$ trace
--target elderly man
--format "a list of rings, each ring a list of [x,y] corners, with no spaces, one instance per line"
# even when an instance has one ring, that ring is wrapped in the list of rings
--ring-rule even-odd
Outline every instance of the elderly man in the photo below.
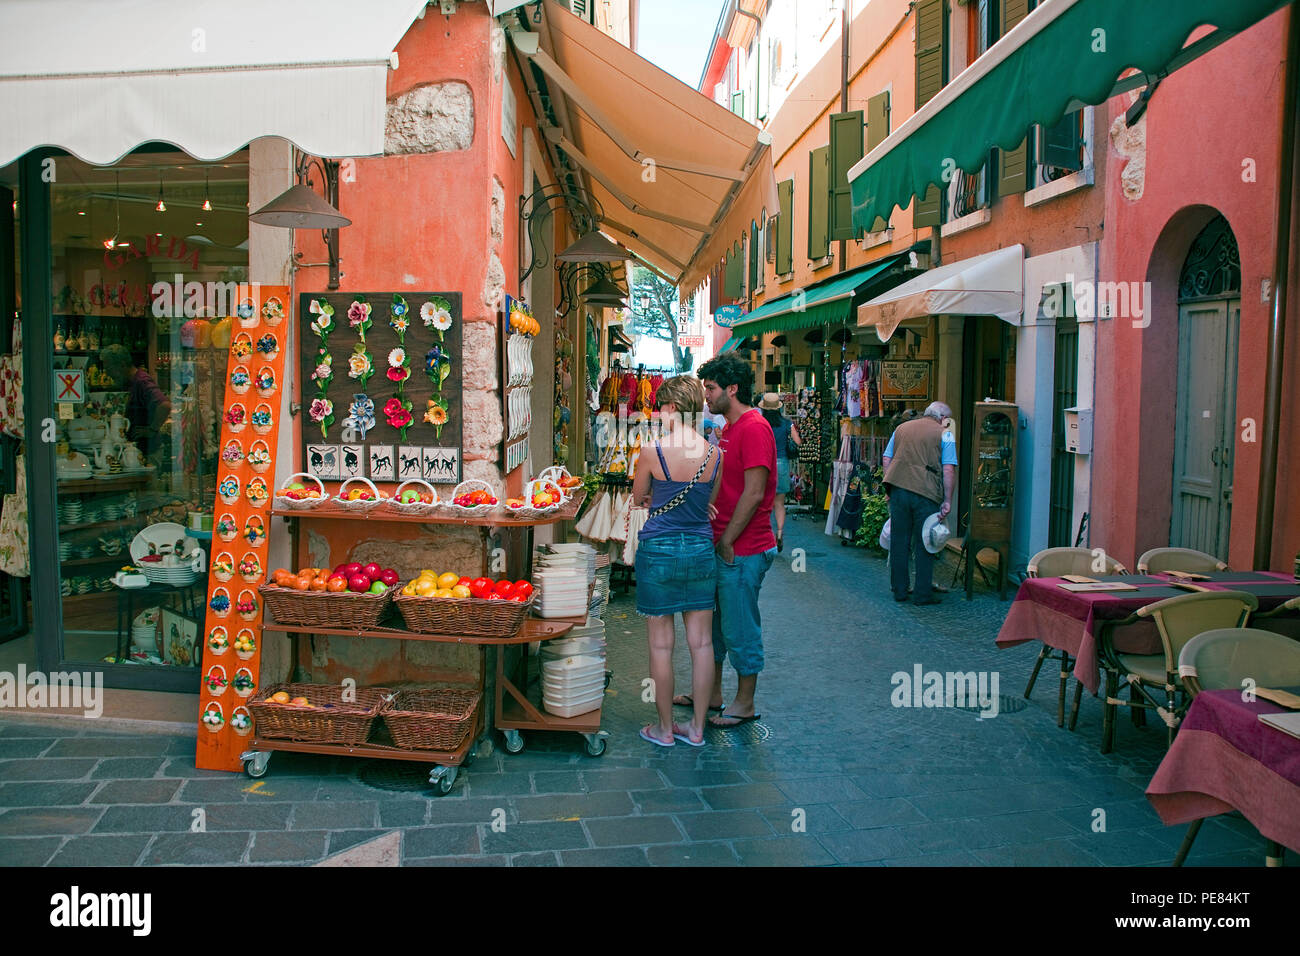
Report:
[[[932,580],[932,556],[922,542],[922,529],[927,518],[937,512],[942,520],[951,510],[958,463],[955,439],[942,423],[952,415],[951,409],[941,401],[928,405],[922,416],[900,424],[891,437],[883,457],[883,478],[890,500],[890,552],[891,586],[896,602],[908,600],[910,556],[915,553],[916,577],[913,600],[916,605],[939,604],[940,598],[934,594]]]

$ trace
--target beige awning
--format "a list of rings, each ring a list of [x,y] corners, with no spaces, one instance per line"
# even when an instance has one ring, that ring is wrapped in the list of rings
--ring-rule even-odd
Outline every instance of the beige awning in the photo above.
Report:
[[[547,3],[545,32],[511,32],[515,45],[545,76],[552,98],[563,96],[566,108],[558,111],[563,125],[541,131],[581,170],[591,194],[604,210],[600,228],[673,279],[686,294],[696,289],[729,244],[779,207],[768,138],[749,123],[668,74],[561,7]]]

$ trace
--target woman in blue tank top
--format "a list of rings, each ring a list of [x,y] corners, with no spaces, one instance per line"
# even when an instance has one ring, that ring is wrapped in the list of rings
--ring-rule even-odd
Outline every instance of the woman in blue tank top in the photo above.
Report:
[[[676,739],[692,746],[702,746],[707,706],[714,678],[714,654],[712,644],[712,618],[715,598],[714,547],[710,513],[717,494],[722,452],[691,426],[703,410],[704,396],[700,381],[691,376],[679,376],[665,380],[656,393],[664,434],[653,450],[643,449],[634,478],[633,502],[649,508],[649,515],[639,535],[635,563],[637,611],[647,618],[651,675],[659,721],[641,729],[640,737],[659,746],[673,746]],[[692,660],[692,719],[685,727],[672,722],[674,614],[682,613]]]

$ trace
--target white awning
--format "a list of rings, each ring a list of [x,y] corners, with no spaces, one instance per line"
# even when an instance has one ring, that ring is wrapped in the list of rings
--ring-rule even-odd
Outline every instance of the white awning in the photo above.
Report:
[[[425,6],[424,0],[371,0],[362,7],[346,0],[319,0],[309,5],[258,0],[118,0],[6,0],[0,4],[0,166],[40,146],[59,147],[88,162],[106,166],[147,141],[167,142],[202,160],[221,159],[261,136],[281,136],[311,154],[329,157],[376,155],[383,153],[387,75],[395,46]]]
[[[1023,265],[1024,246],[1015,245],[978,256],[934,268],[861,305],[858,310],[858,326],[864,327],[874,326],[881,341],[887,341],[901,322],[909,319],[942,314],[975,315],[993,315],[1012,325],[1021,325],[1024,293]]]

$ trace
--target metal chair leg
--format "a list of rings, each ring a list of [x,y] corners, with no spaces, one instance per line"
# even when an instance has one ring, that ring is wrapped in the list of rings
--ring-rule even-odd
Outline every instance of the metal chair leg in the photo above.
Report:
[[[1117,687],[1117,674],[1112,670],[1107,670],[1103,722],[1103,734],[1100,752],[1104,754],[1110,753],[1113,745],[1114,729],[1116,714],[1116,704],[1112,703],[1116,699]]]
[[[1069,659],[1067,651],[1062,650],[1058,689],[1058,706],[1057,723],[1059,728],[1064,727],[1064,710],[1069,671],[1068,667]]]
[[[1049,645],[1044,644],[1038,656],[1024,693],[1025,699],[1029,699],[1043,663],[1052,649]]]
[[[1136,684],[1131,684],[1129,697],[1130,701],[1130,708],[1132,724],[1136,727],[1145,727],[1146,723],[1146,716],[1145,709],[1142,705],[1143,701]]]
[[[1191,848],[1204,821],[1204,818],[1194,820],[1190,824],[1173,862],[1173,867],[1182,867]]]
[[[1082,683],[1076,679],[1074,690],[1072,708],[1068,728],[1072,732],[1075,730],[1079,713],[1083,688]]]

